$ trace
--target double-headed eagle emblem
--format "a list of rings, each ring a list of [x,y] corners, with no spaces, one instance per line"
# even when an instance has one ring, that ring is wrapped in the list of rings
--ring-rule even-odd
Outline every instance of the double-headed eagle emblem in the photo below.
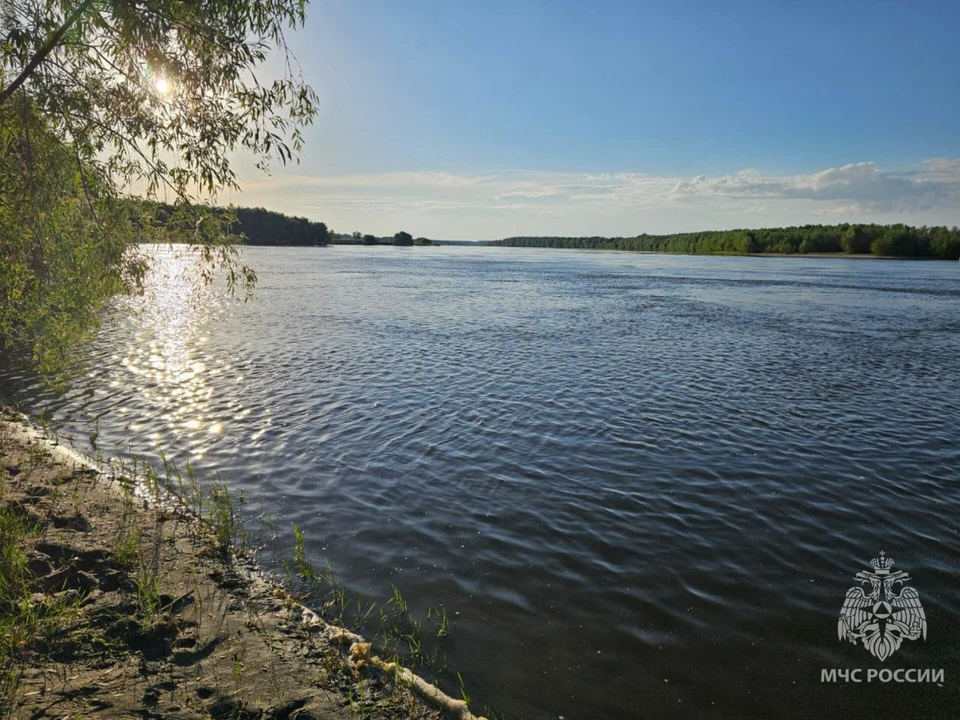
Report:
[[[891,571],[894,561],[881,552],[879,557],[871,561],[872,570],[859,572],[853,577],[860,582],[860,586],[849,588],[838,619],[838,634],[840,640],[848,640],[854,644],[859,640],[868,651],[882,662],[898,650],[905,639],[914,640],[922,637],[926,640],[927,626],[925,615],[916,588],[904,586],[911,579],[907,573],[902,571]]]

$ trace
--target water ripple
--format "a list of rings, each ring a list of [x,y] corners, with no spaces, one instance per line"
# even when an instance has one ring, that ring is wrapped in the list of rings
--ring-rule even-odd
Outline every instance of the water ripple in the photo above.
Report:
[[[883,549],[913,576],[929,617],[930,637],[897,653],[898,666],[953,668],[960,636],[957,469],[960,465],[960,328],[955,315],[960,291],[955,264],[759,258],[713,258],[439,247],[404,253],[388,248],[248,249],[261,279],[255,298],[245,304],[188,282],[186,260],[161,253],[154,295],[123,300],[87,352],[88,368],[63,394],[52,393],[22,371],[5,370],[3,384],[28,410],[47,410],[67,430],[84,439],[95,429],[99,447],[110,454],[169,458],[222,474],[263,514],[304,528],[314,560],[329,561],[357,597],[383,599],[396,584],[419,616],[438,601],[456,618],[447,654],[474,694],[515,718],[788,718],[862,716],[897,709],[898,717],[935,717],[960,704],[960,686],[845,688],[820,685],[820,667],[874,667],[864,650],[836,640],[836,616],[854,574]]]

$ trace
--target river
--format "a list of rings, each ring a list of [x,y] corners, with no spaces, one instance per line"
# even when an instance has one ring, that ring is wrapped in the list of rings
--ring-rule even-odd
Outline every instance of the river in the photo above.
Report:
[[[487,703],[509,718],[588,720],[689,718],[862,717],[883,712],[899,718],[953,717],[960,706],[960,543],[960,272],[956,263],[805,258],[715,257],[443,246],[432,248],[247,248],[243,257],[259,271],[259,287],[247,301],[190,282],[189,261],[161,249],[144,298],[121,298],[84,354],[87,366],[61,393],[45,389],[26,373],[6,370],[0,383],[25,411],[44,414],[89,452],[89,435],[106,455],[191,461],[202,478],[217,472],[245,497],[249,523],[272,516],[286,539],[292,522],[303,529],[311,559],[334,568],[352,598],[385,599],[395,586],[424,623],[428,607],[442,604],[453,624],[445,650],[479,710]],[[838,640],[837,620],[848,589],[882,550],[909,574],[925,610],[927,638],[907,641],[882,664],[861,645]],[[945,669],[943,682],[866,682],[868,669]],[[823,682],[822,670],[858,668],[865,682]],[[446,673],[445,688],[457,695],[455,675]]]

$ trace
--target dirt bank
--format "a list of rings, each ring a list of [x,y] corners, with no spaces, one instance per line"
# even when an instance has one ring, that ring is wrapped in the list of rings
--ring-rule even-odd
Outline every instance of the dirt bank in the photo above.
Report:
[[[408,671],[374,657],[360,637],[322,621],[224,545],[214,526],[201,523],[187,510],[136,495],[129,479],[98,471],[64,448],[57,448],[9,414],[0,415],[0,624],[0,709],[12,718],[206,718],[223,719],[472,718],[464,703],[450,699]]]

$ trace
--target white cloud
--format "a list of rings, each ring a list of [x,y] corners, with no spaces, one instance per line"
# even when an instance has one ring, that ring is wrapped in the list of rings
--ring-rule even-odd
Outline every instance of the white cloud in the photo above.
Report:
[[[502,171],[481,173],[407,172],[344,176],[282,175],[245,181],[243,193],[228,198],[237,204],[260,205],[284,212],[321,219],[337,230],[362,230],[382,234],[404,227],[412,232],[440,238],[486,239],[518,234],[624,234],[812,222],[866,221],[953,224],[960,222],[960,159],[936,158],[905,170],[885,169],[872,162],[854,163],[807,174],[777,175],[750,169],[724,176],[660,176],[632,173],[561,173],[538,171]]]
[[[943,160],[923,163],[924,170],[900,172],[881,169],[873,161],[850,164],[806,175],[782,176],[765,176],[753,170],[742,171],[734,175],[712,178],[701,176],[692,180],[679,180],[672,193],[682,198],[717,197],[741,200],[759,198],[814,200],[824,203],[824,213],[844,206],[854,212],[916,212],[948,207],[960,198],[960,164]]]
[[[925,160],[921,165],[925,172],[934,175],[960,175],[960,158],[955,159],[941,158]]]

